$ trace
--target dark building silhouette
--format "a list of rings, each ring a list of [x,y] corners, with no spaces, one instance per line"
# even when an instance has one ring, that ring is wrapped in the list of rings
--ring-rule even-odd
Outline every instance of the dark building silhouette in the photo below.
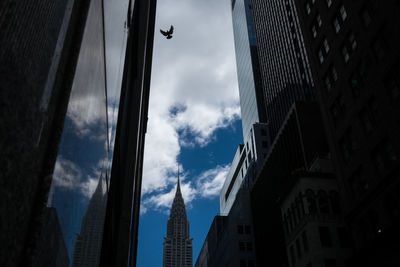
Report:
[[[328,146],[325,138],[323,126],[318,104],[314,102],[296,102],[292,106],[270,149],[260,172],[258,173],[251,189],[251,201],[253,217],[255,245],[258,266],[288,266],[288,256],[286,250],[285,238],[280,203],[295,184],[297,174],[308,170],[312,164],[316,156],[326,154],[328,150]]]
[[[0,266],[26,265],[41,227],[41,217],[46,216],[44,209],[59,142],[80,45],[87,12],[90,1],[76,1],[24,0],[20,1],[4,0],[0,4],[0,122],[2,126],[0,132],[0,155],[2,166],[0,181],[0,217],[2,233],[0,237]]]
[[[260,0],[252,0],[248,5],[253,14],[254,20],[255,33],[257,40],[257,47],[261,78],[263,90],[263,102],[265,106],[266,114],[266,121],[268,124],[272,143],[276,136],[290,108],[295,101],[302,101],[314,99],[314,84],[305,49],[294,0],[283,1],[279,0],[268,1]]]
[[[399,246],[400,194],[399,174],[400,160],[399,124],[400,74],[400,48],[399,16],[400,6],[398,1],[327,1],[297,1],[298,14],[302,25],[306,45],[322,111],[325,126],[342,196],[345,216],[355,240],[356,255],[350,265],[356,266],[398,266],[400,261],[398,254]]]
[[[74,250],[72,267],[84,267],[97,266],[99,265],[102,240],[107,197],[106,192],[106,186],[103,177],[100,177],[97,187],[91,198],[86,212],[83,219],[82,224],[81,231],[77,238]]]
[[[189,227],[189,222],[187,218],[185,204],[181,193],[180,186],[180,180],[178,176],[178,180],[176,192],[172,205],[170,212],[170,216],[167,223],[167,234],[165,238],[163,244],[163,267],[192,267],[193,263],[192,256],[193,253],[192,240],[189,235],[190,234]]]
[[[136,256],[144,139],[146,132],[156,1],[130,1],[126,18],[113,19],[120,35],[120,64],[123,71],[114,79],[119,86],[110,88],[107,83],[108,70],[106,59],[110,56],[106,41],[104,0],[18,1],[4,0],[0,4],[0,97],[1,105],[0,156],[4,169],[1,173],[0,210],[1,233],[0,266],[63,266],[72,265],[131,266],[136,266]],[[98,202],[99,183],[105,195],[100,206]],[[54,246],[49,248],[46,239],[50,240]]]
[[[293,185],[280,201],[281,215],[283,219],[283,225],[285,236],[286,249],[288,257],[289,266],[293,267],[308,266],[346,266],[353,251],[352,240],[343,217],[337,183],[336,179],[334,175],[331,160],[325,156],[317,156],[307,171],[297,172]]]
[[[250,194],[248,186],[244,184],[238,191],[231,209],[228,215],[215,217],[205,240],[196,262],[195,267],[214,267],[223,266],[240,267],[245,266],[250,267],[254,267],[256,262],[255,257],[254,234],[252,219]]]

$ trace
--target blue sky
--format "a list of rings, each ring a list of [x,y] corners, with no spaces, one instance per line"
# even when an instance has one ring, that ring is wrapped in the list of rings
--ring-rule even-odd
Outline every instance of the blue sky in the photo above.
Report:
[[[216,165],[224,165],[230,163],[237,147],[235,146],[242,140],[241,121],[238,119],[228,128],[217,130],[215,134],[215,140],[205,147],[201,148],[183,148],[179,157],[179,161],[185,168],[189,172],[187,180],[195,177],[205,170],[211,169]],[[166,224],[169,214],[167,210],[163,212],[151,210],[141,215],[140,220],[138,258],[137,266],[162,266],[162,243],[166,233]],[[208,231],[214,216],[219,213],[219,197],[215,196],[211,198],[201,198],[193,200],[187,208],[187,212],[190,225],[190,233],[193,240],[193,264],[194,264]]]
[[[230,4],[230,0],[158,0],[157,7],[148,128],[145,147],[138,257],[137,267],[162,266],[162,245],[171,203],[175,193],[178,164],[181,171],[181,189],[186,204],[194,250],[193,264],[200,250],[214,216],[219,213],[219,193],[237,147],[242,141],[240,114]],[[159,29],[168,29],[172,23],[175,29],[173,38],[168,40],[159,33]]]

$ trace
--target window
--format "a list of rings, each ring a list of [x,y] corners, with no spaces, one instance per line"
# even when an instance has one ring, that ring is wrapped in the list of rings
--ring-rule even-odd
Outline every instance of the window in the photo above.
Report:
[[[309,189],[306,192],[306,196],[308,207],[308,212],[311,213],[316,213],[317,211],[317,207],[315,198],[315,194],[313,190]]]
[[[296,239],[296,243],[297,253],[298,258],[300,259],[302,256],[300,241],[299,239]]]
[[[357,42],[355,36],[353,32],[350,32],[349,36],[348,34],[348,40],[350,44],[351,50],[355,51],[357,47]]]
[[[307,1],[306,6],[306,13],[308,16],[311,12],[311,8],[309,3]]]
[[[325,213],[323,214],[329,213],[330,208],[329,207],[329,202],[328,197],[326,191],[322,190],[319,190],[318,193],[318,199],[319,209],[321,213]]]
[[[261,136],[266,136],[267,134],[267,133],[265,129],[261,129]]]
[[[316,18],[318,26],[321,27],[322,25],[322,20],[320,14],[317,14]]]
[[[332,119],[336,126],[341,116],[342,118],[345,113],[346,109],[346,107],[344,103],[344,99],[342,95],[340,94],[339,94],[332,104],[330,111]]]
[[[268,148],[268,142],[266,141],[262,141],[262,147],[264,148]]]
[[[245,243],[240,241],[239,244],[239,250],[241,251],[245,251],[246,248]]]
[[[367,8],[365,8],[361,11],[360,18],[361,16],[361,20],[364,26],[367,27],[371,24],[372,20],[370,13]]]
[[[380,143],[374,151],[373,154],[374,163],[379,173],[385,173],[388,169],[392,168],[396,161],[398,161],[398,156],[394,149],[393,145],[387,140],[384,140],[386,141]]]
[[[339,242],[341,247],[344,248],[350,247],[352,243],[351,240],[349,231],[344,227],[339,227],[338,226],[337,231]]]
[[[326,55],[328,53],[330,49],[328,41],[326,38],[324,38],[323,43],[324,48]]]
[[[392,69],[385,79],[384,78],[384,83],[389,95],[390,95],[393,100],[396,101],[400,99],[400,63],[399,65],[392,67]]]
[[[319,229],[320,240],[322,248],[323,247],[331,247],[332,245],[332,241],[330,233],[329,227],[323,226],[321,226],[317,229]]]
[[[381,61],[385,56],[386,53],[384,43],[383,45],[383,41],[379,36],[374,42],[372,46],[372,47],[374,54],[375,57],[377,61]]]
[[[348,130],[347,130],[339,142],[342,153],[342,158],[343,156],[344,161],[348,162],[357,147],[357,143],[352,130],[350,129]]]
[[[350,178],[349,181],[353,195],[356,198],[354,199],[359,199],[364,193],[368,191],[369,186],[368,182],[363,173],[363,172],[362,168],[358,168],[353,174]]]
[[[255,265],[254,260],[248,260],[248,267],[254,267]]]
[[[345,21],[347,17],[347,13],[345,7],[342,5],[340,8],[340,13],[342,21]]]
[[[314,24],[313,26],[312,24],[311,31],[312,35],[314,38],[317,37],[317,29]]]
[[[328,8],[332,5],[332,0],[326,0],[326,1]]]
[[[247,234],[251,234],[251,230],[250,225],[245,225],[245,233]]]
[[[367,134],[371,133],[373,131],[375,124],[375,118],[371,111],[367,108],[364,108],[360,113],[360,120],[364,130]]]
[[[342,49],[342,55],[345,63],[347,63],[349,61],[350,57],[349,53],[346,46],[343,46]]]
[[[349,83],[353,96],[353,97],[358,98],[360,95],[361,89],[363,86],[363,82],[361,77],[357,71],[351,75],[349,79]]]
[[[243,225],[237,225],[237,230],[238,234],[243,234]]]
[[[333,213],[338,214],[341,212],[340,202],[339,193],[336,191],[330,191],[329,196],[331,207]]]
[[[302,240],[305,253],[306,252],[308,251],[309,247],[307,237],[306,235],[306,231],[303,231],[302,234]]]
[[[339,21],[336,17],[333,21],[333,25],[334,27],[335,33],[339,33],[339,32],[341,28]]]
[[[292,264],[293,266],[296,262],[296,258],[295,254],[294,247],[293,245],[290,246],[290,250],[289,252]]]
[[[253,244],[251,242],[247,242],[246,245],[247,252],[248,251],[253,251]]]
[[[326,259],[324,260],[325,266],[326,267],[337,267],[337,264],[335,259]]]
[[[328,70],[328,71],[325,76],[325,84],[327,88],[327,91],[330,91],[331,87],[332,89],[338,79],[338,75],[336,70],[334,66],[332,65],[331,65]]]
[[[321,49],[319,49],[318,54],[320,64],[322,64],[324,61],[324,57],[323,53]]]

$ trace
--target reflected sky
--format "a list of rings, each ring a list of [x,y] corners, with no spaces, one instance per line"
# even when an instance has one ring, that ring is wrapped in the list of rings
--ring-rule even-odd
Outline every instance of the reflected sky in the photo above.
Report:
[[[98,216],[104,216],[104,212],[96,211],[87,213],[89,203],[99,183],[100,177],[109,177],[119,104],[120,89],[126,41],[126,31],[124,27],[127,1],[105,1],[105,18],[106,62],[104,56],[102,9],[102,0],[92,0],[89,11],[81,48],[69,102],[56,164],[54,169],[52,186],[49,197],[48,205],[56,208],[59,221],[70,260],[72,266],[76,240],[78,236],[84,236],[84,232],[91,228],[102,232],[102,228],[87,225],[82,228],[82,221],[86,213],[85,222],[99,224]],[[107,87],[105,81],[104,64],[107,63]],[[95,220],[87,217],[91,216],[97,216]],[[93,198],[91,203],[100,198]]]

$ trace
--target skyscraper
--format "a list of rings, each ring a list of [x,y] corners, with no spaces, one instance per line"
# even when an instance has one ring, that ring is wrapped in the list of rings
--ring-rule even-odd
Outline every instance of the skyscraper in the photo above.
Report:
[[[0,222],[3,232],[0,238],[0,266],[46,266],[45,261],[52,266],[65,266],[73,262],[75,252],[75,265],[86,264],[93,266],[136,266],[137,237],[141,191],[142,165],[146,129],[154,30],[156,1],[129,0],[112,3],[112,8],[107,8],[109,2],[101,0],[62,0],[58,1],[38,0],[5,0],[0,3],[0,100],[0,146],[0,160],[4,162],[0,182]],[[120,72],[108,67],[107,62],[111,58],[119,60]],[[104,195],[99,198],[100,190]]]
[[[192,240],[189,236],[189,222],[187,218],[185,204],[181,193],[180,184],[180,180],[178,176],[178,180],[176,192],[172,205],[170,212],[170,217],[167,223],[167,235],[165,238],[163,245],[163,267],[192,267]]]
[[[356,266],[398,266],[400,261],[398,254],[399,249],[400,195],[400,144],[399,140],[400,104],[400,43],[399,18],[400,6],[398,1],[309,1],[303,0],[296,2],[313,73],[333,161],[336,171],[343,199],[345,217],[353,233],[356,255],[349,265]]]
[[[262,94],[262,84],[260,78],[259,66],[257,52],[257,44],[253,16],[251,8],[250,0],[232,0],[232,17],[234,38],[236,59],[237,72],[242,122],[243,137],[245,142],[248,140],[251,128],[254,123],[265,121],[265,111]]]
[[[301,31],[294,2],[294,0],[274,0],[270,1],[260,0],[252,0],[250,4],[254,19],[255,34],[257,38],[257,47],[261,79],[263,90],[263,102],[265,106],[266,114],[266,119],[271,137],[271,142],[273,142],[282,124],[294,101],[299,101],[312,100],[314,97],[314,85]]]

